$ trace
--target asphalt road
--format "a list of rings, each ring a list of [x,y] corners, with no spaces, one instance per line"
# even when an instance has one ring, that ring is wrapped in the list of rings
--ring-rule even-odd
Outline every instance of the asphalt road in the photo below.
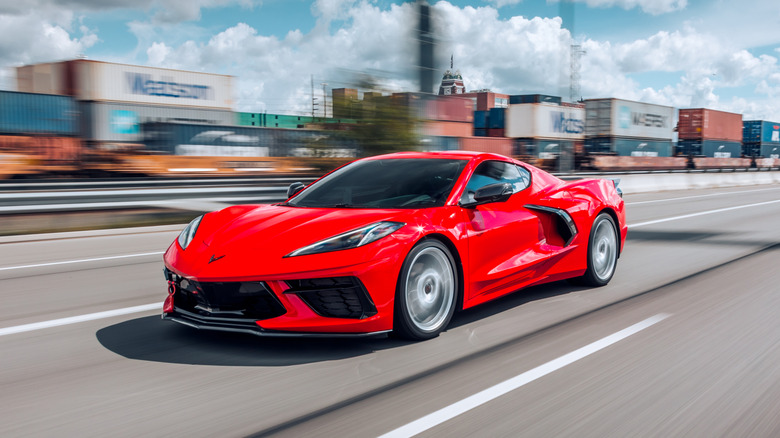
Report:
[[[252,336],[202,332],[159,320],[159,306],[165,294],[160,255],[177,234],[176,227],[4,239],[0,246],[0,436],[382,436],[575,436],[579,437],[674,436],[780,436],[780,298],[778,263],[780,259],[780,185],[627,195],[630,235],[613,281],[607,287],[590,289],[559,283],[532,288],[457,315],[450,329],[434,340],[412,344],[385,338],[350,340],[257,338]]]

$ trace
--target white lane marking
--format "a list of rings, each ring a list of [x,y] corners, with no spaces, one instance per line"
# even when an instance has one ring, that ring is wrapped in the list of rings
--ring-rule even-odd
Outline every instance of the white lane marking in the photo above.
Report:
[[[0,336],[13,334],[60,326],[107,318],[129,314],[143,312],[153,310],[162,310],[162,302],[106,311],[52,320],[15,326],[3,328],[0,328]]]
[[[706,211],[683,215],[648,221],[631,224],[628,225],[629,228],[635,228],[660,223],[677,220],[700,216],[735,210],[746,208],[768,205],[778,203],[780,203],[780,200],[775,200],[773,201],[769,201],[757,203],[738,206],[724,208]]]
[[[154,252],[131,254],[114,256],[99,257],[84,259],[44,263],[25,265],[21,265],[5,267],[0,267],[0,271],[20,269],[52,266],[59,265],[81,263],[128,258],[158,255],[164,254],[163,250],[162,251]]]
[[[717,196],[740,195],[746,193],[760,192],[765,191],[776,190],[780,190],[780,187],[774,187],[772,188],[758,189],[741,191],[727,192],[723,192],[711,194],[699,195],[688,196],[682,197],[653,200],[632,202],[627,202],[626,205],[635,205],[655,203],[675,201],[701,198]]]
[[[658,314],[622,330],[521,374],[491,387],[403,426],[378,437],[381,438],[411,437],[428,430],[455,417],[523,386],[620,341],[649,327],[667,318],[670,314]]]

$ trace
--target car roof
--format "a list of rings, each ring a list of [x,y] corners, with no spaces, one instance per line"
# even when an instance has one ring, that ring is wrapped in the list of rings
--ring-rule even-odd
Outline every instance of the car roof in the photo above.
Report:
[[[511,158],[499,154],[469,151],[443,151],[421,152],[401,152],[376,156],[370,157],[365,159],[390,159],[394,158],[415,159],[433,158],[448,159],[465,159],[470,160],[479,159],[480,161],[486,159],[498,159],[504,161],[512,161]]]

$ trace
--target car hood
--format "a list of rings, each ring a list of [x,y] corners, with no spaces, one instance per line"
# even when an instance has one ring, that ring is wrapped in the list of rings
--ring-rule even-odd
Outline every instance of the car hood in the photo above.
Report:
[[[405,222],[413,215],[413,210],[393,210],[326,208],[305,208],[276,205],[234,206],[204,216],[197,231],[195,238],[185,251],[179,251],[177,259],[185,264],[192,275],[222,276],[221,274],[238,275],[237,266],[279,266],[283,258],[295,250],[327,238],[373,223],[385,220]],[[310,257],[317,257],[322,255],[300,256],[300,260]],[[213,258],[221,261],[216,263],[208,263]],[[287,260],[299,260],[298,256]]]

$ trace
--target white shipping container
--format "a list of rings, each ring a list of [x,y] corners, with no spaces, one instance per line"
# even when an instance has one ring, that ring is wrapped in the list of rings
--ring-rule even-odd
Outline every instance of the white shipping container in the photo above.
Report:
[[[233,109],[232,90],[233,76],[221,75],[137,66],[82,60],[73,61],[76,87],[75,97],[80,100],[93,101],[106,101],[221,109]]]
[[[585,134],[589,137],[626,137],[656,139],[673,139],[675,109],[671,107],[611,98],[585,100],[586,112]]]
[[[532,104],[510,104],[506,110],[505,131],[507,137],[514,138],[539,138],[558,139],[579,140],[584,139],[585,121],[585,112],[583,108],[570,107],[541,103]]]

